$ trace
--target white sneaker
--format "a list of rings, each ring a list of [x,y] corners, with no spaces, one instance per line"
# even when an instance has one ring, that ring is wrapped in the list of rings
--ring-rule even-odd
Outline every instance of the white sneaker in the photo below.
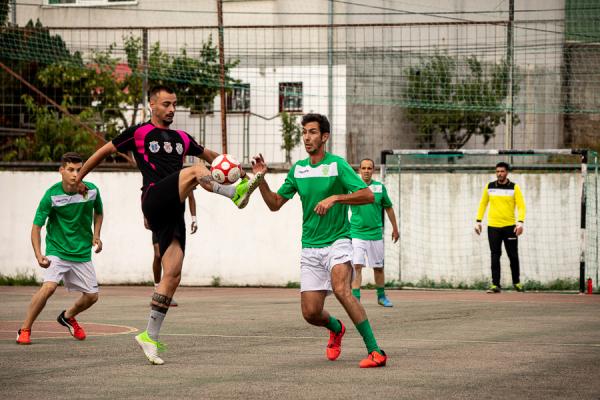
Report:
[[[152,365],[161,365],[165,363],[158,355],[159,351],[163,350],[164,346],[163,344],[157,341],[152,340],[148,335],[147,330],[134,337],[138,344],[143,350],[145,355]]]
[[[170,307],[177,307],[178,305],[178,304],[174,298],[171,300]]]

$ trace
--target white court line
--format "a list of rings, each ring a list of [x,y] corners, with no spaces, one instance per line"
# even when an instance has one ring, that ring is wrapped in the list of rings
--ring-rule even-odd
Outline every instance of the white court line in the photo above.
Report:
[[[475,340],[461,340],[439,339],[394,339],[403,342],[420,342],[443,343],[460,343],[483,344],[505,344],[527,346],[563,346],[586,347],[596,347],[600,348],[600,343],[552,343],[538,342],[531,343],[515,341],[497,341]],[[256,335],[227,335],[205,334],[191,334],[161,333],[161,336],[186,337],[226,338],[258,339],[284,339],[294,340],[323,339],[323,336],[316,337],[306,336],[278,336]],[[363,340],[360,338],[349,338],[345,337],[344,340]],[[385,339],[385,336],[379,336],[378,339]]]

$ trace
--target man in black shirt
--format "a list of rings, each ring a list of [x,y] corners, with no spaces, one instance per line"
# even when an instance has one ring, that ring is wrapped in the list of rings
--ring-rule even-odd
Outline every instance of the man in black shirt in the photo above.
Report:
[[[94,153],[83,166],[77,178],[79,193],[86,193],[87,189],[81,180],[109,155],[118,151],[123,153],[132,152],[143,177],[142,196],[142,210],[150,228],[157,237],[163,268],[163,277],[152,297],[150,314],[147,329],[135,338],[150,362],[159,365],[165,362],[158,356],[158,352],[163,346],[158,340],[159,332],[169,306],[180,281],[185,249],[185,224],[184,220],[185,200],[198,184],[205,189],[231,198],[239,208],[245,207],[251,194],[258,186],[263,179],[262,174],[257,174],[249,181],[246,177],[238,186],[223,186],[213,181],[210,173],[203,161],[211,162],[217,157],[217,153],[198,144],[190,135],[183,131],[169,129],[174,117],[178,99],[172,89],[164,86],[157,86],[150,91],[151,121],[129,128]],[[194,155],[204,160],[190,167],[183,168],[185,155]]]

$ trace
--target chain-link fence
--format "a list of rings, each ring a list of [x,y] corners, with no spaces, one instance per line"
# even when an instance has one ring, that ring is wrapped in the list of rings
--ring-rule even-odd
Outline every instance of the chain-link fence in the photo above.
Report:
[[[600,4],[590,1],[567,1],[564,8],[547,11],[537,20],[535,12],[516,12],[512,22],[507,14],[490,20],[450,18],[445,22],[283,26],[224,26],[224,36],[227,130],[227,151],[246,161],[253,154],[261,151],[270,162],[284,162],[288,151],[293,161],[305,156],[301,146],[283,149],[281,112],[296,115],[309,112],[327,113],[332,122],[332,151],[355,163],[365,156],[378,161],[382,148],[534,148],[597,147],[600,134]],[[137,28],[133,29],[4,27],[1,31],[0,61],[8,68],[0,70],[0,129],[3,160],[52,157],[73,131],[90,136],[78,124],[64,122],[64,113],[49,103],[48,97],[79,118],[81,122],[109,139],[124,127],[149,117],[143,91],[157,81],[175,86],[180,104],[174,126],[190,133],[209,148],[222,152],[218,27]],[[53,132],[60,132],[59,138],[52,138]]]

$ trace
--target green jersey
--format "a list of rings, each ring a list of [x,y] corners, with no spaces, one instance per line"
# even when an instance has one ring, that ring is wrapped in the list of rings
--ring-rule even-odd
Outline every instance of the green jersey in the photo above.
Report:
[[[61,182],[55,184],[46,191],[38,206],[33,223],[42,228],[46,223],[46,255],[52,255],[68,261],[82,262],[91,261],[91,250],[93,238],[92,225],[94,212],[102,215],[102,201],[97,187],[89,182],[84,182],[89,189],[87,199],[77,193],[65,193]]]
[[[350,227],[348,219],[348,205],[337,203],[322,217],[313,210],[319,202],[332,195],[345,194],[366,188],[366,185],[343,158],[326,152],[324,158],[316,164],[311,164],[309,158],[296,162],[288,173],[285,181],[277,193],[284,198],[291,199],[297,191],[302,203],[303,217],[302,248],[320,248],[329,246],[339,238],[350,238]]]
[[[377,181],[372,180],[369,186],[374,195],[374,202],[370,204],[360,205],[355,205],[351,206],[351,210],[352,214],[350,219],[351,227],[351,237],[364,240],[381,240],[383,237],[382,226],[383,228],[383,219],[382,210],[391,207],[392,203],[383,184]]]

